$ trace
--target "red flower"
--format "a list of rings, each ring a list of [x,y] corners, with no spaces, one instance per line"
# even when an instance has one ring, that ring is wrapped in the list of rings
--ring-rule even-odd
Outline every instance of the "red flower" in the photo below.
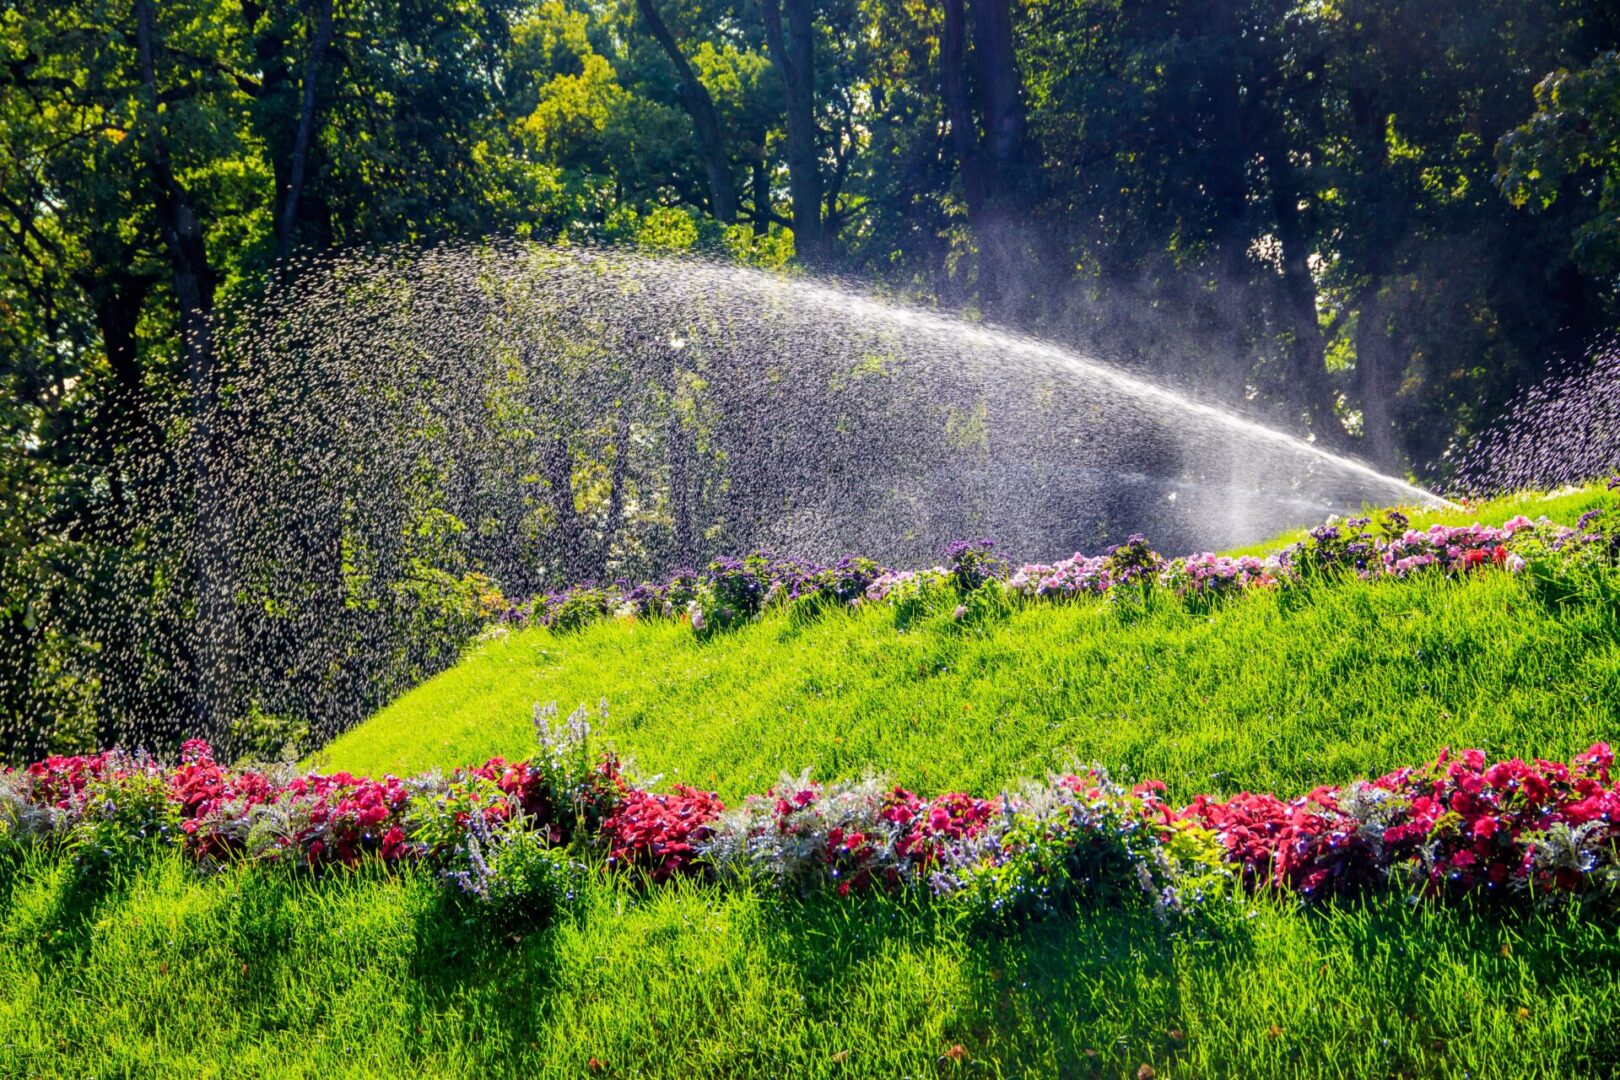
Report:
[[[724,809],[724,805],[715,794],[678,784],[672,794],[658,795],[632,788],[628,789],[612,812],[602,821],[601,831],[608,844],[608,864],[614,867],[635,867],[648,872],[653,882],[660,883],[679,873],[695,872],[695,845],[712,835],[712,823]]]

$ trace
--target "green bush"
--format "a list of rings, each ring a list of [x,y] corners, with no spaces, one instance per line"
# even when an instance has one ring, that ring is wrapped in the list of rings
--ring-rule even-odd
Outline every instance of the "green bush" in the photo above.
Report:
[[[486,908],[497,924],[506,928],[541,927],[574,902],[580,885],[581,869],[569,859],[564,849],[551,846],[542,831],[525,827],[521,820],[490,828],[475,829],[468,833],[462,854],[463,868],[448,875],[467,897]]]

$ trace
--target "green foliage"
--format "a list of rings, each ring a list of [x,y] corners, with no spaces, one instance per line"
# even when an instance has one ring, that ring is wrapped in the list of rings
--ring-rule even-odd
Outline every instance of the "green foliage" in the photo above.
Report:
[[[1520,555],[1525,561],[1524,577],[1536,596],[1542,603],[1555,607],[1571,604],[1613,604],[1620,600],[1620,572],[1607,560],[1598,558],[1595,551],[1582,552],[1583,557],[1554,556],[1544,544],[1531,545]]]
[[[999,864],[983,863],[966,872],[958,899],[970,918],[999,928],[1026,920],[1049,918],[1078,904],[1125,908],[1144,903],[1144,891],[1137,879],[1138,873],[1152,881],[1148,855],[1153,845],[1142,826],[1110,807],[1103,798],[1091,799],[1090,818],[1105,823],[1094,838],[1076,844],[1066,833],[1071,826],[1067,812],[1053,813],[1050,807],[1027,807],[1014,816],[1002,840],[1005,849],[1014,853]]]
[[[179,808],[169,796],[166,776],[159,770],[134,772],[124,777],[91,781],[84,790],[85,806],[78,825],[72,830],[68,849],[79,872],[89,876],[109,875],[130,869],[133,861],[174,843],[179,834]]]
[[[949,610],[958,597],[942,569],[916,571],[894,584],[887,595],[892,609],[895,630],[903,632],[925,619],[943,610]]]
[[[572,862],[564,849],[551,846],[542,831],[514,825],[495,830],[483,844],[470,838],[468,878],[476,874],[475,897],[501,927],[529,929],[545,925],[574,901],[583,869]]]
[[[426,851],[438,855],[451,851],[459,844],[466,831],[460,824],[501,801],[503,795],[495,781],[476,775],[469,775],[445,784],[439,799],[412,801],[409,825],[411,837],[423,844]]]
[[[231,743],[236,759],[260,762],[272,762],[297,759],[309,747],[310,725],[296,717],[272,714],[255,702],[232,724]]]
[[[588,586],[574,586],[558,596],[544,598],[544,619],[552,631],[560,634],[578,630],[603,618],[607,612],[608,594],[605,589]]]
[[[957,596],[959,602],[952,612],[952,617],[958,629],[967,632],[978,631],[986,634],[995,632],[995,624],[1010,618],[1016,609],[1016,602],[999,580],[991,579],[965,593],[958,591]]]
[[[1592,274],[1611,279],[1620,274],[1620,52],[1610,51],[1598,55],[1589,66],[1573,71],[1561,68],[1547,75],[1534,89],[1536,108],[1530,119],[1502,138],[1499,150],[1501,165],[1498,182],[1516,205],[1546,211],[1561,199],[1586,207],[1587,219],[1574,229],[1572,257]]]

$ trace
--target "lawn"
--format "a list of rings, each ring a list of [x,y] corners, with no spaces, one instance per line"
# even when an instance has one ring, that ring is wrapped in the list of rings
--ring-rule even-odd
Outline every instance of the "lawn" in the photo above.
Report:
[[[530,752],[532,704],[554,701],[564,710],[606,699],[609,717],[598,733],[647,774],[710,787],[728,798],[769,786],[785,768],[829,779],[879,767],[908,787],[992,793],[1009,781],[1071,764],[1100,762],[1121,778],[1160,778],[1180,797],[1248,788],[1291,794],[1432,757],[1445,746],[1475,746],[1497,755],[1568,756],[1620,730],[1620,612],[1602,603],[1548,607],[1509,574],[1483,574],[1464,579],[1349,580],[1308,592],[1303,602],[1263,592],[1199,613],[1162,594],[1144,608],[1095,601],[1034,605],[966,632],[943,611],[901,633],[881,607],[802,622],[778,615],[702,642],[677,622],[603,622],[569,635],[531,628],[479,643],[460,665],[415,689],[320,752],[321,764],[369,774],[399,773]],[[1600,496],[1590,491],[1543,502],[1523,498],[1482,507],[1466,519],[1497,523],[1527,508],[1570,523]]]
[[[592,884],[572,918],[523,937],[494,932],[445,905],[440,887],[410,870],[390,877],[370,869],[321,883],[255,868],[204,879],[172,856],[91,894],[70,885],[60,861],[29,861],[0,879],[0,1071],[7,1075],[287,1075],[292,1074],[641,1076],[1136,1076],[1144,1063],[1164,1077],[1469,1075],[1473,1077],[1606,1076],[1620,1063],[1620,937],[1612,924],[1571,913],[1510,917],[1408,904],[1397,897],[1322,914],[1262,900],[1218,911],[1195,932],[1170,933],[1147,909],[1096,908],[999,936],[975,932],[934,909],[883,898],[805,904],[691,885],[642,894],[609,881]]]
[[[1609,912],[1571,907],[1532,913],[1419,903],[1391,894],[1314,909],[1283,899],[1212,900],[1196,919],[1164,923],[1146,905],[1084,905],[1073,915],[995,930],[961,920],[949,905],[902,897],[790,900],[773,893],[684,882],[648,892],[620,879],[591,878],[571,914],[530,933],[499,931],[455,902],[422,870],[366,866],[316,879],[256,865],[203,876],[172,851],[87,884],[64,858],[35,854],[0,863],[0,1075],[259,1075],[270,1074],[712,1076],[1564,1076],[1613,1074],[1620,1062],[1620,926]],[[317,753],[322,766],[399,773],[530,751],[533,703],[609,702],[596,736],[634,759],[638,772],[713,787],[729,800],[806,766],[825,779],[881,767],[907,786],[982,792],[1065,763],[1099,761],[1119,776],[1165,778],[1175,798],[1254,787],[1287,795],[1431,757],[1446,745],[1561,758],[1620,733],[1620,613],[1596,601],[1553,606],[1501,571],[1460,580],[1340,581],[1287,601],[1258,592],[1198,613],[1167,597],[1140,607],[1091,601],[1035,606],[966,629],[944,611],[899,633],[885,609],[764,620],[702,643],[678,624],[605,622],[570,635],[531,629],[478,643],[462,662]],[[1480,507],[1465,516],[1495,523],[1521,510],[1569,522],[1601,496],[1589,491]]]

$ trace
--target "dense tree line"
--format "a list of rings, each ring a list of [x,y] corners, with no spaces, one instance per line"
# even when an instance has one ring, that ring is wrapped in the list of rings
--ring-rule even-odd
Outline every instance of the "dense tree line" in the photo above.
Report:
[[[218,499],[203,465],[174,459],[178,436],[203,449],[221,387],[216,311],[298,273],[299,256],[357,246],[496,234],[705,249],[744,261],[850,274],[914,299],[1034,331],[1247,408],[1390,469],[1443,479],[1446,453],[1544,375],[1581,363],[1620,305],[1620,11],[1605,0],[1483,0],[1473,4],[1351,0],[604,0],[10,0],[0,11],[0,621],[10,645],[0,686],[1,744],[33,715],[103,717],[118,691],[107,672],[166,664],[136,644],[154,620],[226,618],[230,599],[208,585],[209,552],[193,552],[196,588],[179,600],[156,581],[142,597],[111,596],[105,569],[145,543],[129,507],[152,476],[187,473],[202,534]],[[64,739],[105,739],[89,718]],[[573,483],[560,460],[551,487]]]

